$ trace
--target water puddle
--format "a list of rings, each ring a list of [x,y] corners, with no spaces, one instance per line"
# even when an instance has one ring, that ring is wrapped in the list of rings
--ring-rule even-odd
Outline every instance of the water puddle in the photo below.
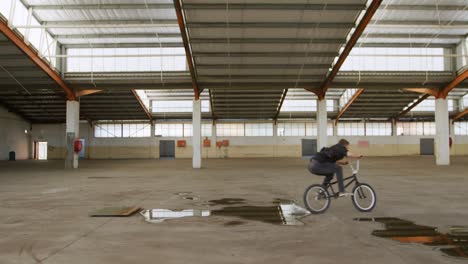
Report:
[[[403,243],[416,243],[434,247],[438,249],[446,255],[461,258],[468,258],[468,227],[456,226],[451,227],[449,233],[442,233],[438,231],[437,227],[419,225],[407,220],[390,217],[383,217],[379,218],[357,218],[353,220],[364,222],[377,222],[383,224],[385,228],[384,230],[374,230],[371,234],[378,237],[391,239]]]
[[[220,199],[214,200],[209,200],[208,203],[205,204],[211,206],[218,205],[228,205],[245,204],[245,203],[246,200],[241,198],[224,198]]]
[[[276,205],[272,206],[253,206],[249,205],[227,206],[219,209],[207,210],[189,209],[180,211],[176,211],[165,209],[155,209],[145,210],[140,213],[147,221],[153,223],[160,223],[166,220],[170,219],[186,217],[197,217],[220,216],[231,218],[237,218],[242,220],[232,220],[225,223],[225,226],[233,226],[245,224],[248,221],[255,221],[278,225],[303,225],[304,223],[300,221],[300,219],[310,214],[307,210],[297,205],[291,201],[285,200]],[[215,200],[208,201],[214,204],[229,205],[241,203],[245,203],[243,199],[227,199]]]

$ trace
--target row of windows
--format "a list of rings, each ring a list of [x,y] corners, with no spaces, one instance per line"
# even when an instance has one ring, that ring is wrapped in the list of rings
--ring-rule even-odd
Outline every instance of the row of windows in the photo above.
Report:
[[[399,48],[377,47],[354,47],[350,54],[341,68],[342,71],[444,71],[444,48]]]
[[[46,60],[52,63],[54,67],[56,63],[56,60],[52,60],[47,56],[56,55],[56,43],[50,34],[44,30],[40,28],[31,28],[27,29],[20,26],[27,26],[29,13],[25,5],[19,0],[2,0],[0,3],[0,12],[4,17],[8,19],[10,15],[10,12],[13,7],[14,12],[12,18],[11,24],[13,28],[17,27],[18,31],[25,36],[28,41],[39,51],[39,54],[43,55]],[[41,25],[36,18],[32,16],[30,21],[30,25],[36,27]]]
[[[193,112],[193,101],[189,100],[183,100],[165,101],[161,101],[153,100],[151,104],[151,111],[154,113],[164,113]],[[209,112],[210,110],[210,102],[207,100],[202,100],[201,103],[201,111],[204,112]]]
[[[192,137],[192,133],[193,129],[191,123],[166,123],[164,124],[156,124],[155,127],[155,136],[170,137]],[[212,125],[210,124],[202,124],[201,129],[202,138],[203,137],[210,137],[212,134]]]
[[[337,124],[337,136],[392,136],[392,125],[388,122],[343,122]],[[273,123],[220,123],[216,125],[217,136],[223,137],[246,136],[273,136]],[[96,137],[151,137],[151,126],[148,124],[97,124],[94,131]],[[277,124],[277,136],[317,136],[317,123],[296,122],[284,123]],[[424,136],[435,135],[436,131],[435,122],[398,122],[396,128],[398,136]],[[192,123],[165,123],[155,125],[155,136],[170,137],[192,137]],[[454,135],[468,135],[468,120],[454,123]],[[208,137],[212,136],[212,124],[202,124],[202,137]],[[328,122],[327,131],[327,135],[333,136],[333,124]]]
[[[304,99],[300,100],[292,99],[285,99],[283,103],[281,108],[281,112],[313,112],[317,111],[317,100],[311,99],[308,100]],[[335,101],[333,100],[327,100],[326,105],[327,103],[327,110],[328,112],[332,112],[336,111],[335,106]]]
[[[454,125],[454,134],[457,135],[463,135],[468,136],[468,121],[462,121],[458,122],[455,122]]]
[[[434,112],[435,110],[435,99],[426,99],[418,104],[418,105],[409,111],[413,112]],[[448,110],[450,111],[454,111],[454,100],[448,100]],[[414,101],[409,104],[410,105],[411,105],[415,102]],[[419,98],[415,100],[415,101],[419,99]]]
[[[97,137],[151,137],[151,124],[97,124],[94,128],[94,136]]]
[[[140,72],[163,71],[186,71],[186,59],[184,55],[184,48],[169,48],[165,47],[163,48],[75,48],[67,49],[67,71],[72,72],[87,72],[91,71],[98,72]]]

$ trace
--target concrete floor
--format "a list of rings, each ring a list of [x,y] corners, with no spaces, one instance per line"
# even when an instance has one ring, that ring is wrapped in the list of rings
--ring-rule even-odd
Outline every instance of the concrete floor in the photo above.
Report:
[[[306,169],[306,159],[250,159],[204,160],[204,169],[191,170],[191,160],[140,160],[104,161],[92,160],[82,161],[80,170],[63,171],[63,161],[34,162],[30,161],[0,162],[0,263],[166,263],[393,263],[467,263],[463,260],[443,256],[439,251],[426,246],[401,243],[371,236],[371,230],[383,228],[378,224],[354,222],[354,217],[386,216],[403,218],[420,224],[436,226],[443,231],[454,225],[468,225],[468,205],[467,201],[468,179],[468,157],[453,157],[451,167],[436,167],[432,157],[396,157],[392,158],[366,158],[361,165],[361,181],[370,183],[377,190],[378,204],[374,212],[365,214],[356,211],[348,198],[332,201],[331,208],[323,215],[313,215],[303,219],[305,226],[282,226],[221,216],[175,219],[159,224],[146,223],[140,215],[124,218],[92,218],[87,215],[95,209],[107,206],[136,205],[146,208],[186,209],[207,207],[199,205],[202,201],[225,198],[246,198],[249,205],[270,205],[274,198],[295,199],[302,206],[302,194],[307,185],[319,182],[321,178],[310,175]],[[201,200],[184,200],[176,192],[191,192]],[[231,226],[225,223],[241,220],[244,224]]]

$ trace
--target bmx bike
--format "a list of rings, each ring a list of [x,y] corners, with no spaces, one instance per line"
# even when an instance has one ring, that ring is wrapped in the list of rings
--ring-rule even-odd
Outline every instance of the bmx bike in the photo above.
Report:
[[[303,197],[304,203],[306,207],[311,213],[316,214],[324,213],[330,206],[332,198],[336,199],[340,198],[339,192],[335,192],[333,186],[339,183],[337,181],[331,182],[328,177],[324,179],[323,184],[314,184],[309,186],[305,191]],[[372,187],[368,184],[359,182],[358,176],[360,161],[357,159],[355,168],[350,162],[349,164],[353,173],[352,175],[343,179],[346,188],[353,184],[354,186],[350,196],[355,208],[361,212],[370,212],[375,208],[377,199],[376,194]],[[320,176],[325,176],[327,175],[316,174]]]

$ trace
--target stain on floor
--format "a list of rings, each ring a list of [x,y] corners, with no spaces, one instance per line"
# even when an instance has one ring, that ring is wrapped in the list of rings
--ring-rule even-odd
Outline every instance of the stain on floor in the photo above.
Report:
[[[375,218],[357,218],[353,220],[361,222],[376,222],[384,225],[385,229],[381,230],[374,230],[371,235],[378,237],[391,239],[403,243],[416,243],[437,248],[439,250],[446,255],[454,257],[468,259],[468,227],[458,226],[451,227],[449,233],[443,233],[439,232],[437,227],[427,226],[415,224],[414,222],[398,218],[390,217],[377,217]]]

